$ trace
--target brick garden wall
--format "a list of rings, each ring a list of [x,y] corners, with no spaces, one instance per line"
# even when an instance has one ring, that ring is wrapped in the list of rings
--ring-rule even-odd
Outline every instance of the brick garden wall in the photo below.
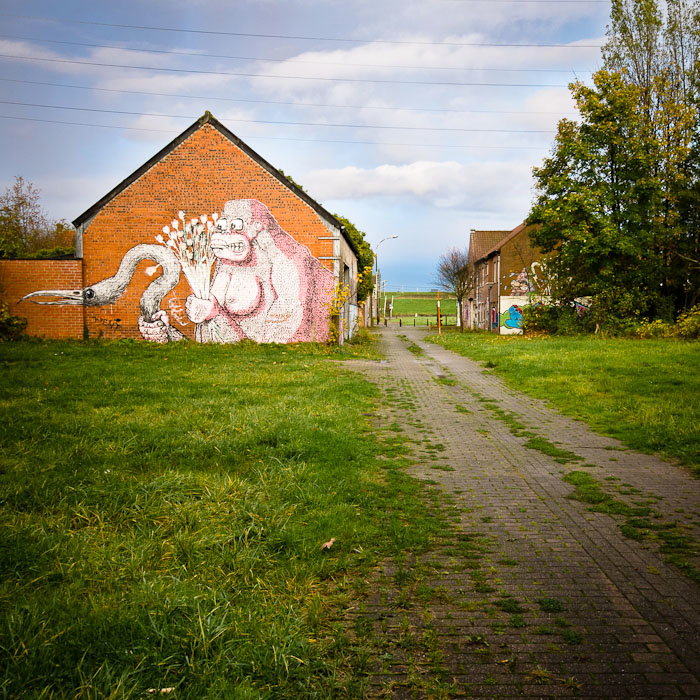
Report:
[[[83,318],[84,310],[82,306],[40,306],[27,301],[19,301],[25,294],[42,289],[82,289],[82,260],[0,260],[0,299],[9,305],[10,314],[27,319],[28,323],[26,331],[31,336],[66,339],[71,338],[79,339],[83,338]]]

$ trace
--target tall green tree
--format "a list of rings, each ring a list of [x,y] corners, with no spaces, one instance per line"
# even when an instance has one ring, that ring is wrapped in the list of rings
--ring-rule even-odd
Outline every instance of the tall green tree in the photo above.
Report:
[[[538,194],[529,221],[542,224],[532,235],[534,243],[544,250],[556,253],[550,263],[555,273],[553,292],[556,300],[564,303],[581,296],[591,296],[594,316],[603,325],[617,319],[669,317],[692,304],[697,297],[697,278],[692,269],[698,242],[697,213],[697,172],[698,114],[696,97],[698,56],[698,4],[667,0],[664,13],[655,0],[613,0],[608,42],[604,50],[605,68],[594,75],[592,87],[579,82],[570,86],[581,120],[560,122],[551,157],[534,171]]]

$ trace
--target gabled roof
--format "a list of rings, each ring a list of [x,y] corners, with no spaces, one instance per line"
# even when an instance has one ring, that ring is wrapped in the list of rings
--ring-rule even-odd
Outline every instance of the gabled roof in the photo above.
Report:
[[[299,187],[293,183],[277,169],[229,130],[207,110],[203,115],[150,159],[74,220],[73,224],[76,228],[92,218],[116,196],[134,182],[187,139],[196,131],[208,123],[281,183],[289,189],[313,209],[321,217],[334,227],[338,228],[353,251],[358,254],[357,248],[340,221]]]
[[[510,232],[501,240],[490,249],[483,254],[482,257],[488,257],[493,254],[500,251],[501,248],[507,243],[519,235],[522,231],[526,229],[528,225],[526,223],[522,223]]]
[[[525,231],[534,228],[537,224],[528,224],[525,222],[516,227],[490,249],[482,254],[479,259],[485,259],[500,251],[503,246],[520,235]]]
[[[481,258],[504,238],[510,232],[506,231],[482,231],[472,230],[470,234],[470,239],[468,257],[469,263],[474,263]]]

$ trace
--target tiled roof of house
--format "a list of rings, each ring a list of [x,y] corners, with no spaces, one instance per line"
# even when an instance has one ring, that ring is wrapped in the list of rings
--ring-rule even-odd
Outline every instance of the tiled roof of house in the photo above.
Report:
[[[471,262],[475,262],[481,259],[487,258],[498,251],[507,243],[512,240],[525,231],[531,229],[537,225],[529,224],[524,222],[509,232],[497,231],[472,231],[472,236],[475,234],[498,234],[498,240],[491,243],[490,248],[486,242],[493,240],[486,236],[480,237],[474,259],[471,256],[471,246],[469,256]]]
[[[487,257],[491,254],[497,252],[507,243],[523,232],[529,226],[525,223],[522,223],[497,242],[492,248],[483,253],[482,257]]]
[[[489,252],[503,239],[511,233],[508,231],[480,231],[472,230],[470,234],[470,239],[468,257],[469,262],[473,263],[483,257]]]

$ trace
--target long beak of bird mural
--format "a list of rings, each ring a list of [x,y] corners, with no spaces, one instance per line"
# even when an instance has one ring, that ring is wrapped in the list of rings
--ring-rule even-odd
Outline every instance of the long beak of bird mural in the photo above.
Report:
[[[85,300],[84,291],[86,290],[78,289],[76,290],[42,290],[33,292],[22,297],[19,301],[30,300],[34,303],[44,305],[89,305],[89,302]],[[33,297],[56,297],[52,300],[45,300],[41,301]]]
[[[126,252],[116,274],[99,282],[82,289],[70,290],[39,290],[26,295],[21,299],[44,305],[70,305],[99,306],[115,303],[122,295],[130,283],[137,265],[144,260],[150,260],[160,264],[163,273],[150,283],[143,293],[140,300],[140,309],[143,320],[150,324],[159,318],[160,304],[165,295],[175,287],[179,281],[181,267],[176,255],[165,246],[149,244],[138,244]],[[179,340],[185,337],[176,329],[168,326],[168,335],[170,340]]]

